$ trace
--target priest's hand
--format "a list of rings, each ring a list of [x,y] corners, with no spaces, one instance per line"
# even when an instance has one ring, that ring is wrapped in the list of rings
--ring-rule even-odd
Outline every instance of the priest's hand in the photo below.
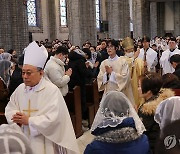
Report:
[[[14,114],[12,119],[10,119],[14,121],[13,122],[18,124],[19,125],[28,125],[29,117],[24,114],[25,113],[17,112],[18,113]]]
[[[111,74],[113,70],[111,66],[105,66],[105,69],[108,74]]]
[[[134,58],[136,59],[139,55],[140,53],[140,48],[137,48],[137,50],[134,54]]]

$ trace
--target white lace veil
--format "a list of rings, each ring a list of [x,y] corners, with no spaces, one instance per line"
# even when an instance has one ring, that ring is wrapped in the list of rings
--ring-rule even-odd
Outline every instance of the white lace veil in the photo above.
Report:
[[[154,115],[154,120],[159,124],[160,128],[161,129],[168,124],[172,123],[172,122],[180,119],[180,96],[173,96],[175,97],[171,97],[161,102],[158,106],[156,110],[155,117]]]
[[[142,134],[145,130],[145,128],[137,113],[129,100],[122,92],[115,91],[111,91],[105,94],[104,95],[100,103],[99,109],[98,110],[91,128],[91,131],[94,131],[97,127],[101,128],[105,128],[109,126],[111,127],[115,127],[119,124],[121,124],[124,119],[128,117],[132,117],[134,120],[136,129],[138,134]]]
[[[6,124],[4,124],[0,126],[0,153],[7,154],[32,154],[32,150],[31,150],[29,141],[26,137],[22,132],[20,128],[20,127],[15,124],[10,125]]]
[[[12,57],[13,56],[9,53],[5,53],[7,52],[0,54],[0,60],[6,60],[10,61]]]
[[[8,85],[8,84],[10,77],[11,62],[7,60],[0,60],[0,77],[2,78],[6,85]]]

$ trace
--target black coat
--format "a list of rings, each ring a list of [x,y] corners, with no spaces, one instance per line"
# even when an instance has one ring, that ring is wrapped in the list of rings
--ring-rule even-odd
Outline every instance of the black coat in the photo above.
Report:
[[[84,57],[73,51],[71,53],[70,51],[68,58],[69,56],[69,59],[68,68],[72,68],[72,74],[70,78],[70,82],[68,84],[70,90],[72,90],[76,85],[81,86],[85,86],[86,79],[87,73],[87,69],[85,63],[86,61]]]
[[[15,70],[14,70],[10,79],[9,90],[9,97],[21,83],[23,83],[22,73],[22,69],[20,68],[16,65],[15,68]]]
[[[144,131],[145,136],[146,134],[149,140],[150,146],[150,147],[153,151],[154,149],[157,137],[159,136],[160,129],[158,124],[154,121],[154,115],[150,115],[144,114],[140,109],[138,112],[139,117],[141,118],[144,125],[146,129],[145,133]]]

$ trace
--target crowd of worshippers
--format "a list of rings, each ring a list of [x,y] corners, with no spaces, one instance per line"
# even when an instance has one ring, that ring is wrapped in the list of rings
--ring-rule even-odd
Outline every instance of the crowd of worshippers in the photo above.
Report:
[[[28,121],[20,123],[16,118],[25,115],[20,112],[21,105],[16,101],[17,97],[22,91],[22,82],[27,88],[27,93],[34,93],[40,86],[36,86],[44,82],[41,78],[56,85],[62,96],[60,99],[64,101],[63,97],[76,86],[80,87],[81,96],[82,124],[82,128],[87,127],[87,124],[83,122],[88,119],[88,110],[86,102],[86,84],[91,84],[94,78],[97,78],[98,90],[103,92],[100,105],[91,128],[91,132],[95,137],[92,143],[88,145],[84,153],[87,154],[115,153],[120,154],[129,154],[134,153],[138,154],[159,153],[160,151],[164,153],[178,153],[180,150],[179,135],[176,130],[168,132],[169,127],[175,127],[174,120],[178,126],[180,117],[178,111],[179,109],[180,97],[175,95],[173,89],[180,89],[180,37],[168,37],[164,38],[160,37],[156,37],[152,40],[146,36],[141,39],[132,39],[128,37],[121,40],[107,39],[98,41],[97,46],[93,46],[88,40],[81,47],[73,45],[68,40],[60,41],[57,39],[51,42],[47,39],[41,42],[35,41],[25,48],[20,56],[12,49],[6,52],[0,47],[0,112],[5,112],[7,121],[11,123],[12,121],[20,126],[24,125],[28,125]],[[74,149],[64,142],[60,143],[60,139],[54,140],[39,126],[40,122],[33,122],[34,118],[29,125],[35,127],[39,131],[34,133],[39,133],[46,137],[61,147],[61,152],[70,150],[77,153],[76,145],[73,140]],[[38,51],[40,47],[48,54],[41,67],[37,66],[39,56],[34,49],[35,47]],[[38,81],[34,80],[30,85],[32,79],[33,73],[26,68],[26,64],[37,67],[37,72],[40,72],[40,77]],[[35,56],[27,61],[27,55],[32,55],[28,52],[33,50]],[[6,137],[13,141],[13,139],[3,135],[4,141]],[[34,143],[35,147],[36,140],[31,139]],[[49,97],[55,97],[48,94]],[[19,111],[17,114],[14,110]],[[6,125],[1,128],[6,128]],[[16,106],[17,110],[13,107]]]

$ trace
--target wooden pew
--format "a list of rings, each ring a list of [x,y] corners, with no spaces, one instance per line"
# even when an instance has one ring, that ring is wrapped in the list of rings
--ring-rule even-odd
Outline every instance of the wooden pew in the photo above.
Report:
[[[3,124],[7,124],[7,121],[4,113],[6,105],[3,103],[1,103],[0,106],[0,125]]]
[[[180,96],[180,89],[171,89],[175,92],[175,96]]]
[[[75,86],[73,89],[73,91],[68,92],[68,94],[64,97],[71,117],[72,122],[76,136],[76,137],[80,137],[83,133],[82,128],[82,120],[81,105],[81,101],[80,88],[79,86]]]
[[[0,125],[3,124],[7,124],[7,121],[4,113],[2,112],[0,112]]]
[[[88,108],[89,120],[89,126],[91,127],[92,124],[96,113],[99,107],[99,96],[97,84],[97,80],[95,79],[94,79],[92,84],[86,84],[86,99]]]

